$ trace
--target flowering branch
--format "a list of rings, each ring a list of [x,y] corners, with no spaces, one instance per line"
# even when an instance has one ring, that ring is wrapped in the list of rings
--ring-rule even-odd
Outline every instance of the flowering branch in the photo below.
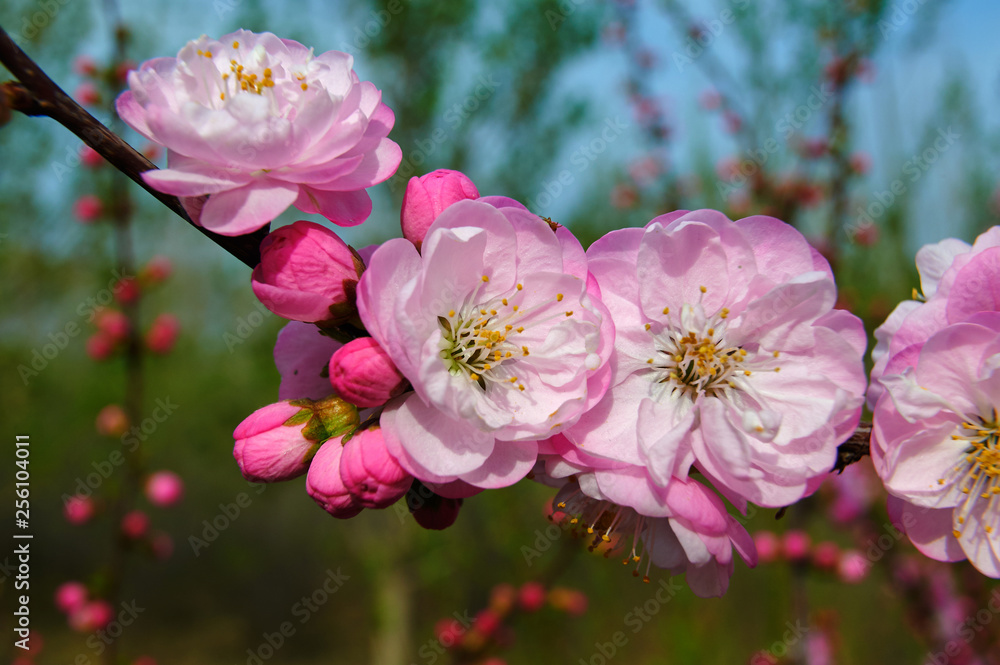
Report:
[[[859,461],[870,454],[870,440],[872,427],[871,423],[862,422],[848,440],[841,444],[838,448],[837,460],[832,470],[841,473],[846,467]]]
[[[178,198],[155,190],[145,183],[141,173],[158,168],[95,118],[57,86],[42,70],[10,37],[0,26],[0,61],[20,82],[9,81],[0,84],[0,104],[29,116],[47,116],[71,131],[110,163],[175,213],[225,250],[251,268],[255,267],[260,260],[259,243],[267,235],[268,227],[246,235],[232,237],[216,234],[194,224]]]

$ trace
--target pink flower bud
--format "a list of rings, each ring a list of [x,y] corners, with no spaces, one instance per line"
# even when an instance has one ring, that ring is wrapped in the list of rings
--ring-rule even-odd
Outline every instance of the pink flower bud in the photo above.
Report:
[[[68,498],[64,504],[64,515],[67,521],[76,525],[84,524],[92,518],[95,512],[94,502],[91,498],[81,495],[75,495]]]
[[[137,281],[133,278],[124,278],[118,282],[114,289],[114,295],[118,302],[124,304],[128,304],[136,301],[140,295],[140,289]]]
[[[97,65],[95,60],[90,56],[81,54],[73,58],[72,69],[75,74],[82,76],[94,76],[97,72]]]
[[[102,408],[96,418],[95,427],[98,433],[104,436],[119,437],[125,433],[129,424],[127,416],[123,408],[116,404],[111,404]]]
[[[535,582],[527,582],[519,589],[519,604],[523,611],[530,612],[538,611],[544,605],[546,597],[546,589],[541,583]]]
[[[83,223],[89,224],[100,218],[103,213],[103,205],[99,197],[92,195],[83,195],[76,200],[73,206],[73,213],[77,220]]]
[[[116,346],[115,340],[110,336],[103,332],[98,332],[88,338],[85,346],[87,355],[92,359],[100,362],[108,359],[114,353]]]
[[[161,256],[154,256],[146,265],[143,269],[140,275],[140,280],[145,283],[150,285],[162,282],[169,278],[172,273],[172,263],[167,257]]]
[[[489,606],[500,614],[505,614],[509,612],[517,598],[517,591],[512,585],[505,583],[499,583],[491,590]]]
[[[436,637],[441,644],[447,648],[455,647],[458,644],[465,632],[465,627],[454,618],[442,618],[435,624],[434,631]]]
[[[866,175],[869,171],[871,167],[871,159],[867,153],[861,152],[851,154],[849,162],[852,171],[859,175]]]
[[[121,531],[128,539],[137,540],[143,537],[148,531],[150,521],[147,515],[143,512],[139,510],[133,510],[124,515],[121,522]]]
[[[99,90],[93,83],[86,81],[77,86],[73,96],[81,105],[88,106],[100,103],[101,97]]]
[[[358,432],[344,445],[340,461],[340,474],[344,485],[362,507],[379,509],[385,508],[395,503],[405,494],[412,484],[413,479],[388,452],[381,430],[376,426]]]
[[[328,322],[336,325],[356,315],[355,293],[358,280],[364,269],[363,262],[334,232],[316,223],[305,221],[298,221],[289,226],[279,228],[268,235],[261,244],[261,262],[252,273],[252,287],[256,296],[269,310],[284,318],[306,322]]]
[[[860,552],[856,550],[850,550],[843,553],[838,566],[838,575],[844,582],[851,583],[857,583],[865,578],[870,568],[870,563],[866,557]]]
[[[394,365],[388,353],[371,337],[364,337],[349,342],[334,352],[329,364],[329,377],[333,388],[343,399],[360,407],[374,407],[383,405],[390,399],[405,391],[407,382]]]
[[[100,154],[88,145],[83,145],[80,150],[79,154],[82,164],[89,168],[98,168],[104,165],[106,162]]]
[[[781,545],[777,536],[772,531],[759,531],[753,536],[758,555],[758,559],[759,563],[769,563],[775,561],[780,554]]]
[[[105,333],[117,342],[123,340],[127,337],[129,330],[129,321],[126,315],[122,311],[106,308],[99,309],[95,316],[95,324],[100,331]]]
[[[102,629],[108,625],[114,617],[114,610],[109,603],[103,600],[95,600],[85,604],[69,615],[68,622],[71,628],[78,632],[92,632]]]
[[[169,470],[161,470],[150,475],[145,484],[145,493],[149,501],[156,506],[167,507],[176,503],[182,498],[184,491],[184,483],[179,475]]]
[[[145,340],[147,346],[152,352],[163,355],[168,354],[172,349],[179,334],[180,327],[177,318],[171,314],[164,313],[157,316],[150,327],[146,334]]]
[[[829,570],[836,570],[840,557],[840,549],[834,542],[825,541],[817,544],[813,549],[812,557],[814,565],[820,569]]]
[[[411,178],[404,194],[401,213],[401,223],[403,236],[414,244],[419,250],[428,229],[437,216],[451,204],[461,200],[479,198],[479,192],[471,180],[461,172],[444,169],[439,169],[423,176]]]
[[[308,433],[315,438],[308,438],[306,432],[311,422],[311,410],[307,407],[294,405],[290,402],[283,401],[257,410],[243,421],[234,432],[235,443],[234,456],[245,479],[254,482],[274,482],[288,480],[305,473],[325,434]]]
[[[316,452],[308,471],[306,482],[307,491],[317,504],[333,516],[342,519],[351,518],[360,513],[363,508],[344,484],[340,471],[340,463],[344,449],[339,437],[328,441]]]
[[[811,540],[808,534],[800,530],[792,530],[785,533],[782,542],[784,555],[789,562],[798,562],[807,558],[810,552]]]
[[[56,590],[54,599],[56,607],[62,612],[68,614],[72,613],[87,603],[89,595],[88,589],[81,582],[71,581],[62,584]]]
[[[407,506],[416,521],[421,527],[431,530],[442,530],[452,525],[456,520],[463,501],[461,498],[446,498],[435,493],[428,487],[416,480],[406,495]]]

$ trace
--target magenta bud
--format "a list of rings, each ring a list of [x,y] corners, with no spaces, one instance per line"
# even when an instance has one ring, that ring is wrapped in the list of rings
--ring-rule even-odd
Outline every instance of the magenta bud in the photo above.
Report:
[[[430,225],[445,208],[460,200],[479,198],[479,192],[471,180],[461,172],[444,169],[439,169],[423,176],[411,178],[404,194],[401,213],[401,223],[403,236],[414,244],[419,249]]]
[[[321,438],[308,438],[305,433],[313,415],[310,409],[286,401],[266,406],[256,411],[244,420],[234,431],[235,445],[233,454],[245,479],[254,482],[274,482],[288,480],[306,472],[311,459],[318,449]]]
[[[145,493],[150,502],[161,507],[165,507],[175,504],[182,498],[184,491],[184,483],[180,476],[170,470],[162,470],[153,473],[148,478],[144,486]]]
[[[349,342],[334,352],[329,364],[329,376],[332,387],[343,399],[360,407],[374,407],[383,405],[390,399],[402,393],[406,389],[407,381],[398,371],[387,352],[372,337],[363,337]]]
[[[82,583],[74,581],[70,581],[64,583],[57,588],[55,594],[55,603],[57,608],[64,613],[68,614],[74,612],[87,603],[89,597],[89,593],[86,587]]]
[[[355,498],[358,504],[366,508],[385,508],[393,504],[406,494],[412,483],[413,477],[401,468],[398,462],[388,451],[380,428],[376,426],[358,432],[344,444],[339,466],[341,478],[346,488]]]
[[[452,525],[457,518],[463,499],[451,499],[440,496],[418,480],[415,480],[406,494],[407,505],[416,522],[425,529],[436,530],[442,530]]]
[[[351,518],[360,513],[363,508],[345,486],[340,473],[340,464],[344,448],[339,437],[326,442],[315,455],[306,478],[306,490],[317,504],[333,516],[342,519]]]
[[[356,314],[356,285],[365,267],[359,256],[332,231],[316,223],[305,221],[297,221],[291,225],[277,229],[268,235],[261,244],[261,261],[253,271],[251,279],[253,292],[267,308],[283,318],[312,323],[325,323],[336,325],[349,319]]]

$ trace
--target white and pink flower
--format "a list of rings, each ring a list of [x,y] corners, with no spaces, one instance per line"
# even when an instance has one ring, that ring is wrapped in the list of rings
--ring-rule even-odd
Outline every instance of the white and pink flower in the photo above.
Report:
[[[358,286],[358,309],[365,327],[415,389],[389,402],[379,420],[389,450],[413,476],[436,485],[458,480],[482,488],[508,486],[523,477],[535,463],[538,440],[548,438],[573,423],[604,394],[609,374],[606,364],[613,338],[613,327],[588,280],[586,257],[580,245],[564,227],[557,229],[508,199],[482,200],[461,200],[444,209],[427,231],[420,254],[408,239],[389,240],[375,251]]]
[[[226,235],[241,235],[261,228],[291,205],[307,213],[319,213],[340,226],[358,225],[370,215],[372,203],[366,189],[390,177],[401,162],[401,149],[386,137],[394,123],[394,114],[381,100],[381,92],[370,82],[358,80],[351,55],[331,50],[316,56],[310,48],[272,34],[239,30],[215,40],[204,36],[187,44],[175,58],[159,58],[147,61],[128,75],[129,89],[118,98],[116,108],[123,120],[148,139],[167,148],[168,169],[145,171],[144,180],[156,190],[181,197],[208,197],[194,220],[209,230]]]
[[[862,357],[867,340],[859,318],[833,307],[837,293],[828,264],[795,229],[774,218],[756,216],[733,222],[717,211],[676,212],[656,218],[647,227],[612,231],[590,247],[587,260],[616,326],[612,387],[604,398],[565,434],[586,453],[644,468],[661,488],[686,477],[694,464],[721,490],[765,506],[786,506],[815,490],[835,463],[837,446],[853,432],[859,419],[866,385]]]

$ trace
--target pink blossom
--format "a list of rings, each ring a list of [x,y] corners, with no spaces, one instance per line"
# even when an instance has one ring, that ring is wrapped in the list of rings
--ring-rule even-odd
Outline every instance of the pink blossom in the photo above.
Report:
[[[69,614],[75,611],[84,605],[87,601],[89,597],[89,593],[85,585],[79,582],[71,581],[62,584],[56,589],[55,596],[55,605],[61,612]]]
[[[99,330],[105,333],[117,342],[125,339],[128,335],[130,328],[129,320],[125,314],[119,310],[103,308],[96,313],[95,320],[95,324]]]
[[[241,30],[214,40],[203,36],[183,47],[176,58],[150,59],[128,75],[129,89],[117,99],[116,107],[121,118],[143,136],[167,148],[169,169],[145,171],[144,179],[157,190],[182,197],[208,196],[197,221],[204,227],[225,235],[241,235],[262,227],[291,205],[307,213],[319,213],[341,226],[361,224],[371,213],[371,200],[365,189],[390,177],[401,161],[400,147],[386,137],[394,122],[393,112],[381,102],[381,92],[371,83],[358,80],[351,55],[331,50],[315,57],[312,50],[292,40]]]
[[[921,283],[921,292],[914,291],[914,298],[900,303],[889,315],[885,322],[875,330],[876,345],[872,352],[873,367],[868,395],[868,407],[873,409],[884,390],[879,380],[891,359],[899,355],[914,356],[929,337],[950,324],[961,322],[981,311],[1000,311],[993,299],[993,288],[982,288],[997,281],[990,282],[984,278],[1000,269],[1000,227],[993,227],[978,237],[973,245],[951,238],[922,247],[916,254],[916,263]]]
[[[180,325],[178,319],[174,315],[165,313],[157,316],[154,320],[146,334],[145,342],[148,348],[153,352],[162,355],[168,354],[172,349],[180,332]]]
[[[104,436],[116,437],[120,437],[127,431],[129,423],[127,415],[122,407],[116,404],[109,404],[101,409],[96,417],[95,426],[98,433]]]
[[[115,339],[103,332],[99,331],[88,338],[85,345],[87,355],[92,359],[99,362],[106,360],[115,352],[117,344]]]
[[[169,470],[161,470],[153,473],[147,478],[144,488],[146,496],[150,502],[157,506],[168,507],[180,501],[184,493],[184,483],[179,475]]]
[[[844,552],[840,559],[838,566],[838,575],[844,582],[851,583],[856,583],[861,581],[867,574],[871,564],[869,560],[860,552],[856,550],[849,550]]]
[[[155,284],[160,283],[169,278],[172,273],[172,264],[169,258],[157,255],[151,258],[142,271],[140,275],[141,280],[147,284]]]
[[[132,510],[123,516],[121,523],[121,531],[127,538],[135,540],[142,538],[147,533],[150,522],[149,517],[143,512],[139,510]]]
[[[479,198],[479,193],[473,182],[464,173],[445,169],[439,169],[423,176],[411,178],[407,185],[403,199],[401,213],[401,223],[403,236],[414,244],[419,250],[430,226],[442,211],[453,203],[462,200]]]
[[[357,425],[357,411],[339,400],[331,399],[315,403],[310,400],[283,401],[263,407],[246,418],[234,431],[235,444],[234,456],[245,478],[254,482],[274,482],[288,480],[306,472],[322,441],[332,436],[342,434]]]
[[[73,213],[79,222],[90,224],[100,218],[103,213],[103,205],[100,198],[94,195],[83,195],[76,200],[73,206]]]
[[[96,85],[89,81],[85,81],[77,86],[72,96],[83,106],[91,106],[100,103],[101,99],[100,93]]]
[[[128,277],[120,280],[114,289],[114,294],[117,301],[122,304],[130,304],[136,302],[142,293],[138,281],[134,278]]]
[[[114,619],[114,609],[107,601],[98,599],[88,602],[71,613],[68,618],[68,623],[73,630],[84,633],[93,632],[104,628]]]
[[[781,542],[773,532],[769,531],[759,531],[754,534],[753,538],[758,555],[758,559],[760,563],[770,563],[778,559],[781,553]]]
[[[344,399],[360,407],[374,407],[383,405],[390,399],[402,393],[407,387],[406,379],[399,372],[393,364],[389,355],[371,336],[350,341],[335,352],[329,362],[329,376],[333,389]]]
[[[518,594],[518,601],[521,609],[527,612],[534,612],[539,610],[544,605],[546,598],[546,589],[540,582],[528,582],[521,587]]]
[[[74,73],[81,76],[93,76],[97,73],[98,69],[96,61],[91,56],[83,54],[73,57],[72,68]]]
[[[1000,392],[1000,313],[984,311],[965,322],[950,325],[889,359],[880,380],[886,391],[878,400],[873,415],[871,450],[874,465],[890,494],[889,511],[894,523],[901,524],[911,541],[926,556],[944,562],[967,558],[982,574],[1000,578],[1000,506],[994,496],[1000,493],[1000,424],[997,417]],[[947,309],[954,311],[987,297],[997,284],[996,272],[977,272],[953,282]],[[975,268],[983,263],[974,259],[968,265]]]
[[[284,318],[307,322],[323,322],[335,325],[342,323],[356,314],[355,293],[357,282],[364,269],[361,259],[334,233],[321,225],[306,221],[297,221],[291,225],[279,228],[268,235],[261,244],[261,262],[253,271],[251,281],[254,293],[268,309]]]
[[[549,593],[548,599],[550,603],[554,608],[565,611],[569,614],[576,616],[582,615],[586,612],[588,605],[588,596],[579,590],[562,587],[555,587]]]
[[[80,158],[82,163],[89,168],[97,168],[103,166],[106,162],[100,154],[88,145],[83,145],[80,149]]]
[[[813,564],[818,568],[825,570],[836,570],[840,557],[840,549],[835,543],[828,541],[824,541],[815,545],[812,552],[812,556]]]
[[[306,490],[317,504],[333,516],[342,519],[351,518],[360,513],[363,507],[348,489],[342,478],[340,464],[344,448],[339,437],[325,442],[316,454],[309,468],[306,481]]]
[[[866,381],[861,357],[867,340],[859,318],[833,307],[837,293],[828,264],[797,230],[773,218],[757,216],[733,222],[714,210],[691,211],[680,211],[654,219],[645,229],[631,228],[611,232],[590,246],[587,259],[616,325],[612,386],[602,401],[565,432],[568,439],[590,454],[645,468],[656,485],[667,489],[674,478],[685,479],[693,464],[720,489],[765,506],[788,505],[813,492],[833,466],[838,445],[853,432],[859,420]]]
[[[606,365],[614,329],[596,295],[596,284],[589,284],[585,256],[578,241],[560,226],[555,232],[546,222],[507,200],[462,200],[446,208],[430,227],[420,254],[407,239],[391,239],[375,251],[358,286],[358,310],[365,327],[415,389],[390,401],[379,419],[390,453],[415,477],[437,484],[459,479],[481,488],[508,486],[524,476],[535,462],[538,439],[548,437],[568,426],[603,395],[611,369]]]
[[[340,460],[340,474],[344,485],[362,507],[369,508],[386,508],[405,495],[412,483],[413,479],[388,452],[380,429],[377,426],[358,431],[344,444]]]
[[[782,550],[786,559],[791,562],[799,562],[805,559],[809,556],[811,547],[811,540],[808,534],[801,530],[791,530],[784,534],[782,541]]]
[[[473,625],[477,633],[485,637],[491,636],[501,624],[501,618],[495,611],[489,608],[484,608],[477,613]]]
[[[75,495],[66,499],[64,503],[64,516],[69,523],[77,525],[83,524],[89,521],[95,515],[95,508],[93,500],[90,497],[81,495]]]

